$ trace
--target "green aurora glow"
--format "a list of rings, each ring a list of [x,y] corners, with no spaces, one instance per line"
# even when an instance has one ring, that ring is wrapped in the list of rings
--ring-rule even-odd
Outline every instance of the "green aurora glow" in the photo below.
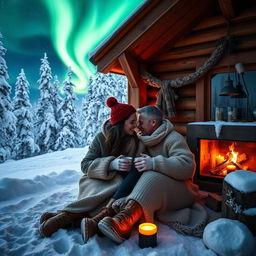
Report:
[[[66,67],[70,66],[76,76],[73,80],[76,85],[76,93],[83,94],[87,91],[87,84],[89,77],[95,73],[96,69],[89,61],[89,53],[93,50],[108,36],[119,27],[122,22],[145,0],[21,0],[0,0],[0,31],[6,40],[2,40],[9,53],[10,51],[13,59],[17,53],[23,55],[23,59],[32,60],[33,57],[38,58],[43,58],[42,52],[50,52],[50,55],[57,54],[58,58],[57,62],[62,62]],[[51,66],[54,67],[54,64],[49,56]],[[10,73],[11,68],[8,64],[9,72]],[[33,47],[30,46],[33,41]],[[33,71],[38,73],[38,70]],[[21,25],[22,29],[18,26]],[[38,59],[34,60],[38,62]]]

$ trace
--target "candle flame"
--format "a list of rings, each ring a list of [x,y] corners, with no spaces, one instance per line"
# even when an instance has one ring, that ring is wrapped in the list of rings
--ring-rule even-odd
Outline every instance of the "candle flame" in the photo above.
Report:
[[[155,224],[149,223],[143,223],[139,225],[139,233],[143,235],[153,235],[157,233],[157,226]]]

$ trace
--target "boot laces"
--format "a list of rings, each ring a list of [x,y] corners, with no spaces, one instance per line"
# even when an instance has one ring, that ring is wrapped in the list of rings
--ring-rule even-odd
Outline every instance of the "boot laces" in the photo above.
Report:
[[[120,223],[124,221],[122,220],[124,220],[131,217],[131,210],[129,209],[124,209],[120,211],[115,217]]]

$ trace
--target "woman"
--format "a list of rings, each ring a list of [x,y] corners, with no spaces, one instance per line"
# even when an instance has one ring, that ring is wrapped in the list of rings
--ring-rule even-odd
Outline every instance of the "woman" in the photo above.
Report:
[[[110,119],[103,124],[102,131],[96,135],[86,155],[81,163],[81,168],[84,173],[79,183],[79,193],[77,201],[68,205],[61,211],[57,213],[44,213],[41,217],[39,230],[42,236],[48,237],[61,228],[71,227],[76,225],[81,222],[81,229],[84,241],[85,243],[92,236],[98,232],[97,223],[106,216],[112,216],[115,214],[111,206],[114,201],[119,198],[129,194],[139,178],[141,174],[132,165],[132,161],[126,157],[135,157],[138,150],[138,140],[134,130],[136,127],[136,110],[132,105],[119,103],[114,97],[109,97],[106,102],[107,106],[111,108]],[[92,218],[89,216],[95,216]]]

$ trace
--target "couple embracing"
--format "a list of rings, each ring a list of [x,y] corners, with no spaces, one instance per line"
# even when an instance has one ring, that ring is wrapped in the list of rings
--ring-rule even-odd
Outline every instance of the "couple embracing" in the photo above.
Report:
[[[106,102],[107,106],[111,108],[110,119],[103,124],[102,129],[95,137],[81,163],[81,169],[84,174],[79,181],[79,194],[77,200],[69,204],[62,210],[55,213],[47,212],[41,216],[39,230],[42,236],[49,237],[60,228],[81,227],[81,231],[85,244],[94,234],[104,235],[113,241],[119,244],[129,238],[134,225],[138,222],[153,222],[157,220],[186,235],[201,236],[207,219],[206,211],[198,201],[198,189],[192,182],[195,166],[193,156],[183,136],[173,130],[173,126],[169,120],[163,118],[161,111],[156,106],[147,106],[136,110],[132,105],[120,103],[113,97],[109,97]]]

